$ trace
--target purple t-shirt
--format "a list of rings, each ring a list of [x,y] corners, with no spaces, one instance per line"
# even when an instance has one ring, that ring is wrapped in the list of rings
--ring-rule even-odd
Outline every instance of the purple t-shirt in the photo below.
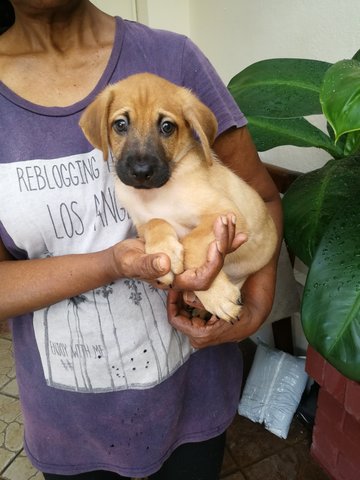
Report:
[[[42,471],[66,475],[101,469],[132,477],[146,476],[157,471],[176,446],[186,442],[205,440],[223,432],[232,420],[238,403],[242,371],[241,357],[237,345],[231,343],[194,352],[185,336],[173,329],[167,322],[165,293],[139,281],[124,278],[114,283],[66,300],[34,313],[22,316],[13,321],[13,338],[18,381],[25,426],[25,449],[34,466]],[[146,71],[158,74],[178,84],[191,88],[216,114],[220,132],[234,126],[242,126],[247,122],[208,61],[186,37],[163,31],[156,31],[142,25],[117,18],[116,38],[110,60],[97,86],[88,97],[69,107],[46,107],[35,105],[19,97],[0,83],[0,235],[7,249],[19,260],[98,251],[135,234],[127,212],[115,199],[111,165],[103,161],[102,154],[88,143],[78,126],[79,117],[84,109],[105,86],[131,74]]]

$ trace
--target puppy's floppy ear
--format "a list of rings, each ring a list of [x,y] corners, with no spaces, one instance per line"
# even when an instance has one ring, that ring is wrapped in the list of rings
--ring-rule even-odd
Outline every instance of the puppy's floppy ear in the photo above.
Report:
[[[212,163],[212,153],[211,148],[216,136],[218,126],[216,118],[212,111],[193,94],[189,91],[185,89],[185,97],[183,105],[183,112],[184,118],[197,135],[200,141],[207,162],[210,166]]]
[[[113,100],[113,91],[111,87],[107,87],[84,111],[80,119],[79,124],[89,142],[98,149],[102,150],[105,162],[108,157],[109,140],[108,127],[108,118],[111,104]]]

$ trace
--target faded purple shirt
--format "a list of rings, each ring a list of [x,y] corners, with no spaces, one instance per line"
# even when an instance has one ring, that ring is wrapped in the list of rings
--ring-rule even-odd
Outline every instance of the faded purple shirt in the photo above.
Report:
[[[241,357],[237,345],[229,344],[194,352],[185,336],[174,330],[167,322],[165,293],[137,280],[124,279],[13,320],[13,338],[18,381],[25,425],[25,449],[34,466],[41,471],[68,475],[99,469],[110,470],[125,476],[140,477],[154,473],[177,446],[185,442],[205,440],[223,432],[232,420],[238,403],[242,372]],[[233,126],[244,126],[246,120],[207,60],[186,37],[163,31],[152,30],[142,25],[118,18],[115,42],[110,60],[97,86],[88,97],[70,107],[42,107],[21,99],[4,85],[0,83],[0,235],[6,247],[16,259],[41,258],[66,254],[91,252],[106,248],[134,234],[132,223],[126,211],[115,199],[111,164],[104,162],[101,153],[88,143],[78,126],[79,117],[84,109],[106,85],[136,72],[152,72],[193,90],[217,115],[220,133]]]

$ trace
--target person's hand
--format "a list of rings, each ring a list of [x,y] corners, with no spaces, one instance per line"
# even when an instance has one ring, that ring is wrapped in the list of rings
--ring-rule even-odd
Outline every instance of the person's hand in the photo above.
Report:
[[[228,213],[229,214],[219,216],[214,223],[213,229],[215,236],[215,240],[209,245],[206,262],[199,268],[185,270],[182,274],[176,275],[172,288],[176,290],[190,291],[201,290],[207,290],[220,271],[223,266],[226,254],[230,253],[234,251],[247,241],[247,236],[243,233],[236,233],[236,218],[234,214]]]
[[[191,290],[200,290],[199,285],[208,287],[222,267],[225,255],[240,247],[247,240],[241,235],[236,236],[232,228],[233,222],[222,222],[219,218],[214,227],[217,248],[212,251],[209,247],[207,263],[195,272],[191,271],[184,272],[183,277],[179,282],[179,275],[175,284],[178,289],[182,284],[188,287],[185,292],[174,289],[169,291],[167,303],[169,324],[189,337],[192,347],[199,348],[230,342],[238,342],[255,333],[266,319],[270,312],[274,296],[276,276],[276,260],[271,261],[268,265],[248,278],[242,289],[242,306],[240,318],[232,323],[227,322],[214,316],[207,321],[197,316],[193,317],[193,307],[202,309],[196,296]]]
[[[227,322],[214,316],[206,321],[198,317],[192,317],[192,312],[188,305],[197,306],[196,299],[191,299],[191,293],[188,294],[187,303],[185,303],[182,292],[170,290],[168,294],[167,306],[168,310],[168,319],[170,324],[179,331],[185,334],[189,339],[192,346],[197,349],[229,342],[238,342],[248,337],[256,332],[261,326],[266,319],[270,312],[273,300],[275,284],[276,270],[273,262],[248,278],[242,289],[242,298],[243,304],[240,316],[238,320],[232,323]]]
[[[111,260],[114,278],[121,278],[125,277],[139,279],[155,284],[157,278],[169,272],[171,265],[169,257],[165,253],[145,254],[145,244],[143,240],[137,238],[135,239],[127,239],[115,245],[111,248],[112,256]]]
[[[207,259],[204,265],[196,269],[187,270],[176,277],[173,287],[179,290],[202,290],[207,289],[223,266],[224,259],[226,254],[237,249],[248,238],[243,234],[236,234],[235,227],[235,218],[233,214],[228,214],[217,218],[214,224],[214,228],[215,240],[210,245],[208,250]],[[127,239],[111,247],[111,267],[113,279],[125,277],[140,279],[161,287],[156,281],[157,278],[162,276],[169,272],[171,265],[169,257],[165,253],[145,254],[145,244],[143,240],[137,238],[135,239]]]

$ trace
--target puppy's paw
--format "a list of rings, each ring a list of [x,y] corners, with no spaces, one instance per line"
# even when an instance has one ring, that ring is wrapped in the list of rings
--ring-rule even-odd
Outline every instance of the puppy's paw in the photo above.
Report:
[[[182,244],[178,240],[171,238],[167,243],[163,251],[170,257],[171,263],[171,271],[175,274],[181,274],[184,270],[184,248]]]
[[[230,322],[237,321],[242,307],[240,289],[228,281],[226,287],[224,284],[222,289],[220,291],[214,284],[206,291],[199,291],[195,293],[206,309],[208,311],[214,315],[226,321]]]
[[[176,238],[172,237],[168,237],[161,241],[156,244],[150,245],[146,244],[146,253],[156,253],[161,252],[166,254],[170,258],[171,264],[171,270],[167,274],[163,276],[158,278],[158,281],[166,285],[171,285],[174,280],[174,276],[183,272],[184,270],[184,250],[183,246]]]
[[[174,279],[174,273],[171,271],[165,275],[157,278],[157,281],[162,284],[165,285],[169,286],[173,283]]]

